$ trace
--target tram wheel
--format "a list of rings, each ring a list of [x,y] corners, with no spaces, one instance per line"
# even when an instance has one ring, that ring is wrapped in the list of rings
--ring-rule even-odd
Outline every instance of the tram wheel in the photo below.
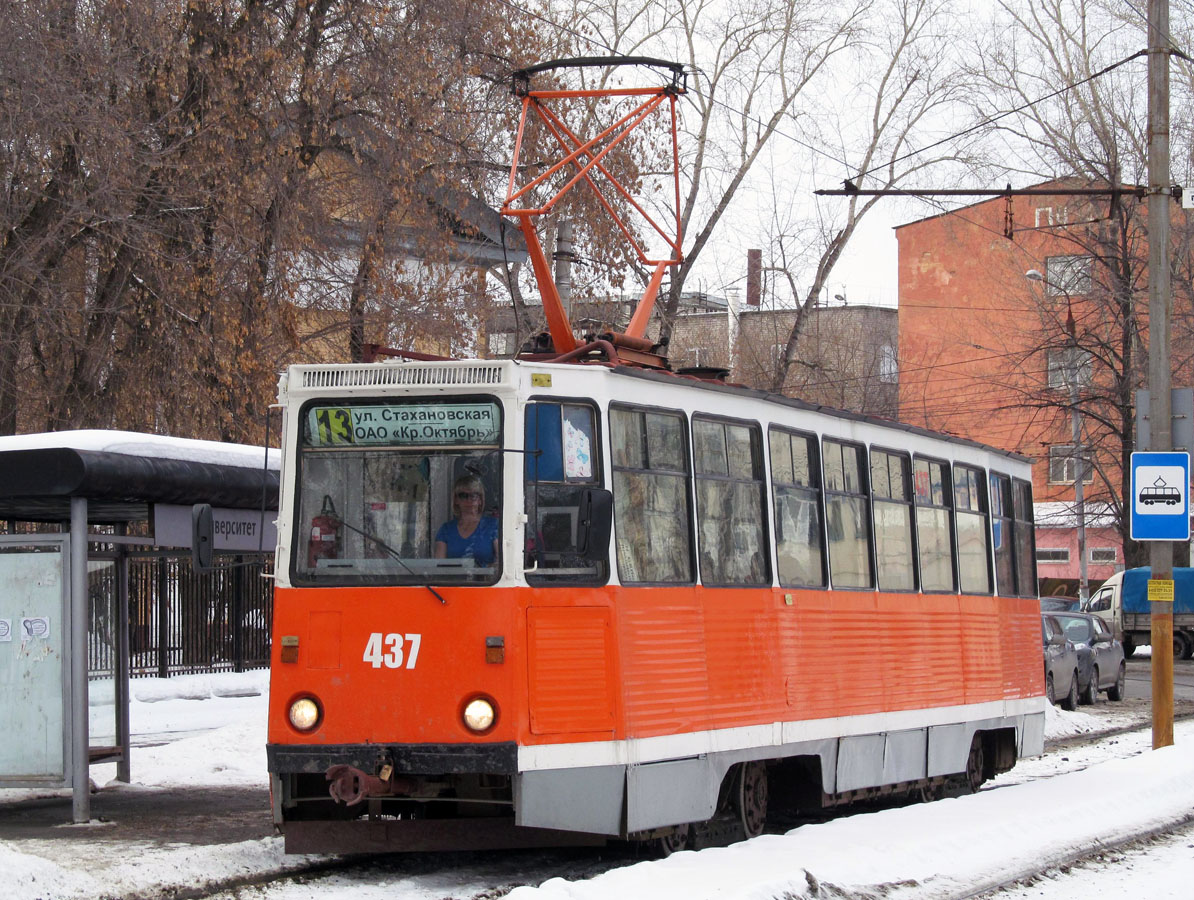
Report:
[[[985,779],[985,761],[984,744],[981,734],[975,734],[972,743],[968,757],[966,772],[966,781],[967,787],[971,793],[977,793]]]
[[[760,760],[741,765],[735,793],[735,810],[747,840],[763,833],[766,820],[768,804],[768,783],[766,765]]]
[[[671,834],[657,839],[656,846],[660,856],[666,858],[674,853],[690,849],[693,832],[691,824],[677,825]]]

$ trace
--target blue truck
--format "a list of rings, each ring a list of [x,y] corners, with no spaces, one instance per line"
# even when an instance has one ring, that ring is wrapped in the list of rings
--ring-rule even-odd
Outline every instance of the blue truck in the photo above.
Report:
[[[1087,600],[1084,610],[1100,616],[1123,645],[1125,656],[1131,656],[1136,647],[1151,644],[1151,624],[1147,585],[1151,573],[1148,566],[1115,573]],[[1173,606],[1174,622],[1174,658],[1194,659],[1194,567],[1173,567],[1175,593]]]

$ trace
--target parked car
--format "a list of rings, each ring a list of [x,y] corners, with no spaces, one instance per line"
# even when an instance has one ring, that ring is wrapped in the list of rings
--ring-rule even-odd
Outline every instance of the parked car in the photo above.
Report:
[[[1063,627],[1053,614],[1042,614],[1042,631],[1046,696],[1051,704],[1059,704],[1063,709],[1072,710],[1077,707],[1079,700],[1079,663],[1077,651],[1073,643],[1067,638]],[[1065,693],[1059,694],[1059,689],[1065,686]]]
[[[1081,703],[1092,704],[1098,700],[1098,693],[1105,690],[1110,700],[1117,701],[1124,699],[1125,675],[1126,671],[1123,647],[1100,617],[1092,614],[1064,612],[1052,614],[1063,629],[1066,637],[1076,648],[1079,664],[1079,690]]]
[[[1079,611],[1079,602],[1077,599],[1059,595],[1040,597],[1040,607],[1042,612]]]

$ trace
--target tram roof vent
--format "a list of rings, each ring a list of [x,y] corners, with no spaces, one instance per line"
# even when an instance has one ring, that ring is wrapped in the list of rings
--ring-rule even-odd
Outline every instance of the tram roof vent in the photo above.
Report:
[[[302,389],[404,386],[497,386],[506,382],[506,366],[488,362],[473,363],[450,362],[442,363],[371,364],[303,367],[300,371]]]

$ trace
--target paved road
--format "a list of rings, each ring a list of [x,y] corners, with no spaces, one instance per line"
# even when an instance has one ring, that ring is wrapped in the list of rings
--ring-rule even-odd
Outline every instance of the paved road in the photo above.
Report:
[[[1151,697],[1151,660],[1148,656],[1142,657],[1137,655],[1127,660],[1127,678],[1126,691],[1128,699],[1146,699]],[[1194,660],[1175,659],[1174,664],[1174,700],[1194,700]]]
[[[213,845],[260,839],[274,834],[268,788],[225,788],[207,787],[164,790],[121,787],[104,789],[91,794],[92,825],[70,825],[72,802],[69,792],[57,791],[55,796],[0,804],[0,841],[68,841],[79,838],[117,843],[126,841],[160,845]]]

